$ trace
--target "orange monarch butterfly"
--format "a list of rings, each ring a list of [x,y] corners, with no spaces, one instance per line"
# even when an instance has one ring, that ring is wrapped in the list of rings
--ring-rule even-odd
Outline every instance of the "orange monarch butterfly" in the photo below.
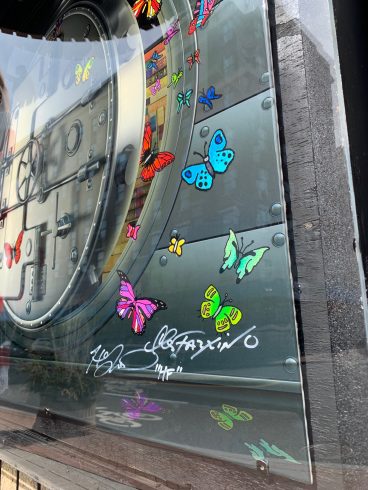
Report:
[[[159,12],[161,8],[161,0],[136,0],[132,8],[134,14],[137,19],[141,14],[145,14],[147,19],[151,19],[155,17]]]

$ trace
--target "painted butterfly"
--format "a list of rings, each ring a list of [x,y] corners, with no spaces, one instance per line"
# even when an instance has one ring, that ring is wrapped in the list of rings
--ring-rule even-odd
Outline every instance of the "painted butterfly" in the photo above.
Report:
[[[171,24],[166,33],[166,37],[163,44],[168,45],[169,43],[175,35],[179,33],[179,29],[178,27],[179,23],[179,19],[178,19],[172,24]]]
[[[129,223],[127,227],[127,231],[126,236],[128,238],[132,238],[133,240],[137,240],[137,238],[138,232],[141,226],[139,225],[134,225],[133,223]]]
[[[235,152],[231,149],[226,149],[227,141],[224,132],[219,128],[213,135],[209,145],[208,155],[206,155],[206,141],[204,149],[205,155],[195,152],[193,153],[202,157],[204,163],[195,164],[185,168],[182,172],[182,177],[185,182],[190,185],[195,184],[196,189],[206,191],[211,189],[216,173],[222,174],[226,172],[230,163],[232,162],[235,156]]]
[[[21,255],[21,246],[23,238],[24,233],[23,229],[19,234],[14,247],[12,247],[9,243],[5,243],[4,246],[5,255],[6,261],[6,265],[10,270],[11,268],[13,263],[13,259],[16,264],[20,261]]]
[[[189,70],[191,70],[193,66],[194,63],[200,64],[200,50],[198,49],[186,59],[189,66]]]
[[[221,274],[227,269],[235,268],[237,276],[236,282],[238,285],[245,275],[249,275],[262,259],[264,255],[271,248],[267,247],[262,247],[246,252],[246,249],[254,243],[254,240],[248,245],[244,247],[243,238],[241,236],[241,243],[240,247],[236,236],[233,230],[229,229],[229,235],[224,252],[224,261],[219,271]]]
[[[176,88],[179,82],[183,75],[183,72],[181,68],[179,68],[178,72],[171,75],[171,81],[169,85],[168,86],[169,88],[172,84],[173,85],[175,89]]]
[[[141,335],[144,333],[146,325],[146,320],[150,320],[155,313],[160,310],[166,310],[167,306],[164,302],[158,299],[150,298],[136,298],[133,288],[126,274],[121,271],[117,271],[120,278],[120,298],[116,304],[116,310],[119,317],[123,319],[127,316],[129,319],[132,315],[132,322],[131,329],[134,334]]]
[[[155,403],[151,401],[151,402],[142,394],[136,392],[135,397],[129,400],[123,398],[121,401],[122,409],[127,415],[131,419],[136,420],[141,417],[142,412],[151,413],[156,413],[162,410],[162,407]]]
[[[144,13],[147,19],[151,19],[157,16],[157,15],[161,9],[161,4],[162,0],[136,0],[132,7],[133,12],[136,18],[137,18]]]
[[[249,413],[243,410],[238,411],[238,408],[231,406],[232,405],[222,404],[223,413],[215,410],[210,410],[210,414],[213,419],[217,421],[220,427],[225,430],[229,430],[233,428],[233,420],[244,422],[245,421],[247,422],[252,420],[253,416]]]
[[[211,318],[215,319],[216,331],[219,333],[223,333],[230,329],[232,325],[238,324],[242,317],[242,312],[237,308],[230,305],[225,305],[226,302],[231,303],[232,299],[228,299],[228,295],[226,293],[224,299],[222,302],[218,290],[211,284],[203,294],[208,301],[202,302],[200,311],[203,319],[207,319]]]
[[[193,19],[189,25],[188,34],[190,35],[194,33],[198,28],[203,28],[206,24],[214,10],[219,4],[223,0],[197,0],[195,8],[193,12]]]
[[[155,96],[161,89],[161,83],[159,78],[158,77],[155,83],[151,88],[150,86],[150,91],[153,96]]]
[[[191,107],[190,100],[191,97],[193,92],[193,89],[190,89],[185,92],[185,95],[184,92],[179,92],[177,96],[178,105],[177,112],[178,113],[179,113],[184,105],[188,107],[189,108]]]
[[[152,131],[151,126],[149,122],[146,122],[145,128],[142,148],[141,155],[141,163],[143,167],[141,174],[141,179],[146,182],[152,180],[157,172],[159,172],[167,166],[171,164],[175,160],[175,156],[169,152],[157,152],[154,148],[154,150],[151,149],[152,145]]]
[[[90,71],[94,62],[95,57],[90,57],[92,58],[89,58],[84,68],[81,64],[77,64],[75,70],[75,84],[78,85],[82,82],[86,82],[89,78],[90,74]]]
[[[213,105],[212,101],[218,99],[222,98],[222,94],[216,94],[215,92],[215,88],[214,86],[210,86],[207,90],[207,91],[206,95],[203,89],[202,95],[199,96],[198,101],[199,103],[203,104],[203,110],[211,110],[213,109]]]
[[[153,70],[158,70],[158,68],[157,61],[161,59],[162,57],[163,56],[156,51],[155,50],[150,59],[147,63],[147,73],[149,70],[150,74]]]
[[[182,256],[182,248],[185,243],[185,239],[180,239],[180,235],[178,234],[171,238],[168,250],[171,253],[173,253],[180,257]]]

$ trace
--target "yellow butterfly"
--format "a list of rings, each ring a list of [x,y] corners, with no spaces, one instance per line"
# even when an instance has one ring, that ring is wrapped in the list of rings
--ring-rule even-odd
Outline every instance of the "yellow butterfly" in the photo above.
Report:
[[[169,88],[172,84],[173,85],[175,89],[183,75],[183,71],[180,67],[177,73],[172,73],[171,78],[171,82],[168,86]]]
[[[185,242],[185,239],[179,239],[180,237],[180,235],[175,235],[177,236],[172,237],[170,241],[170,244],[168,248],[169,252],[174,253],[178,256],[182,256],[182,248]]]
[[[84,68],[81,64],[77,64],[75,70],[75,84],[78,85],[82,82],[84,82],[88,80],[90,75],[90,71],[94,62],[95,57],[90,57],[92,58],[89,58]]]

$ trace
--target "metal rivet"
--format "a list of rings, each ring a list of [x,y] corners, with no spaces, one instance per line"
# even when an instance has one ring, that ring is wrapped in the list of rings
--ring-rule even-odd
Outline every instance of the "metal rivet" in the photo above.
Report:
[[[292,357],[288,357],[284,362],[284,367],[286,371],[290,373],[294,373],[296,372],[298,367],[298,363],[296,359]]]
[[[210,130],[208,126],[203,126],[205,127],[201,128],[200,132],[200,136],[203,138],[208,136],[210,131]]]
[[[266,73],[263,73],[260,79],[260,82],[263,84],[268,84],[270,80],[270,76],[269,72],[264,72]]]
[[[179,230],[173,229],[171,232],[170,236],[171,238],[175,237],[179,234],[178,231]]]
[[[70,255],[70,260],[74,263],[76,263],[78,259],[78,251],[77,247],[73,247],[71,250]]]
[[[32,240],[29,238],[26,243],[26,255],[29,256],[30,256],[32,249]]]
[[[274,203],[271,207],[270,211],[273,216],[280,216],[282,212],[282,207],[280,203]]]
[[[88,158],[91,159],[93,155],[93,150],[91,147],[88,152]]]
[[[32,306],[31,300],[30,302],[29,300],[26,304],[26,313],[29,314],[30,314]]]
[[[99,126],[100,126],[104,125],[107,119],[107,116],[106,111],[102,111],[99,116],[98,121]]]
[[[166,266],[168,261],[167,257],[163,255],[162,257],[161,255],[159,262],[160,260],[160,265],[162,266]]]
[[[272,241],[273,245],[276,247],[280,247],[284,245],[285,243],[285,235],[281,233],[277,233],[273,236]]]
[[[170,354],[170,359],[174,360],[178,357],[177,356],[174,352]]]
[[[269,97],[265,98],[262,103],[262,108],[266,110],[270,109],[273,105],[273,98]]]

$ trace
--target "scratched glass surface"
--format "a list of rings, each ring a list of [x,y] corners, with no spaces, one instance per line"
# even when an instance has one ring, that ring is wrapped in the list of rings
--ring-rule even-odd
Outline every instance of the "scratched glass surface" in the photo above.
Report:
[[[118,2],[119,8],[110,9],[108,0],[100,2],[100,7],[71,5],[45,28],[45,37],[23,37],[0,33],[0,70],[4,83],[1,96],[0,239],[0,289],[1,307],[0,398],[13,408],[12,417],[20,410],[26,411],[28,424],[40,433],[91,452],[91,441],[108,432],[102,455],[119,464],[118,447],[124,435],[282,476],[310,484],[311,473],[288,246],[267,7],[263,0],[173,1],[151,2]],[[91,430],[89,442],[71,438],[71,420],[87,423]]]

